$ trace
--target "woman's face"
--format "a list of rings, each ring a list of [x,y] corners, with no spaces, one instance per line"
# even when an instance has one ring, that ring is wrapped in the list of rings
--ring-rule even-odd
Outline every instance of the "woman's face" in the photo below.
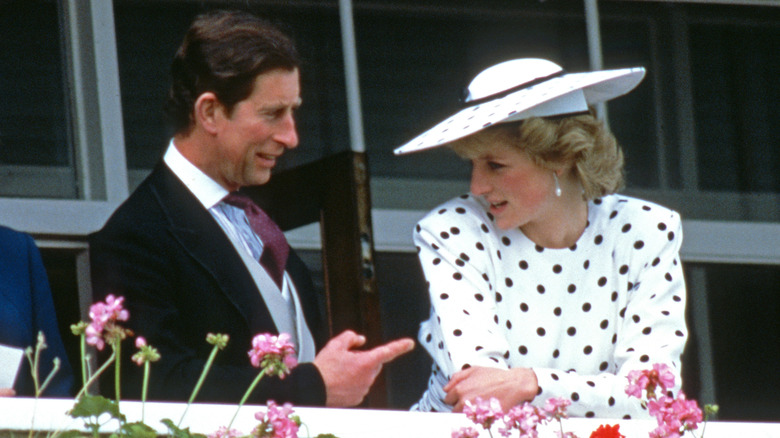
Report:
[[[529,156],[520,149],[499,143],[487,149],[471,159],[472,169],[470,190],[474,195],[483,197],[489,204],[489,211],[494,217],[498,227],[505,230],[545,221],[551,206],[551,198],[555,197],[553,171],[539,166],[531,160]]]

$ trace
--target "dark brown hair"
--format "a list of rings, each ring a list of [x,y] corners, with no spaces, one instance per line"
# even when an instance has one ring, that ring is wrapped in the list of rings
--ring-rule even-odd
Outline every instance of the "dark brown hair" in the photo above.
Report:
[[[292,40],[271,23],[247,12],[237,11],[213,11],[196,17],[177,52],[171,66],[171,85],[165,106],[166,118],[175,133],[186,133],[192,126],[192,117],[195,101],[203,92],[213,92],[230,114],[235,104],[245,99],[252,93],[255,78],[260,74],[279,68],[293,71],[300,66],[300,59]]]

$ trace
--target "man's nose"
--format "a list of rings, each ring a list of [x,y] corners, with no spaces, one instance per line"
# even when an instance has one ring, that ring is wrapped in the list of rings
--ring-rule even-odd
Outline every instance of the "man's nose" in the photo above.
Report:
[[[286,148],[291,149],[297,147],[299,140],[294,117],[290,113],[281,124],[277,132],[274,136],[274,139],[285,146]]]

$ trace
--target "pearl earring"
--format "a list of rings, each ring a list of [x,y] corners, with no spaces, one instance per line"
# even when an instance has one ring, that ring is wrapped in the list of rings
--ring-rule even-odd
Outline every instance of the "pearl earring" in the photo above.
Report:
[[[560,197],[562,195],[562,191],[560,186],[558,176],[556,172],[553,172],[555,188],[555,193],[556,197]]]

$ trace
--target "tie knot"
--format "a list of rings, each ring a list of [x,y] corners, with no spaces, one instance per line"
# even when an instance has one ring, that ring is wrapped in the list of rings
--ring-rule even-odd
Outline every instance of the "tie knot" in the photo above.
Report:
[[[289,245],[282,231],[274,221],[247,196],[233,191],[222,199],[227,204],[243,209],[250,226],[256,235],[258,235],[263,244],[263,249],[260,261],[281,288],[281,281],[284,272],[289,251]]]

